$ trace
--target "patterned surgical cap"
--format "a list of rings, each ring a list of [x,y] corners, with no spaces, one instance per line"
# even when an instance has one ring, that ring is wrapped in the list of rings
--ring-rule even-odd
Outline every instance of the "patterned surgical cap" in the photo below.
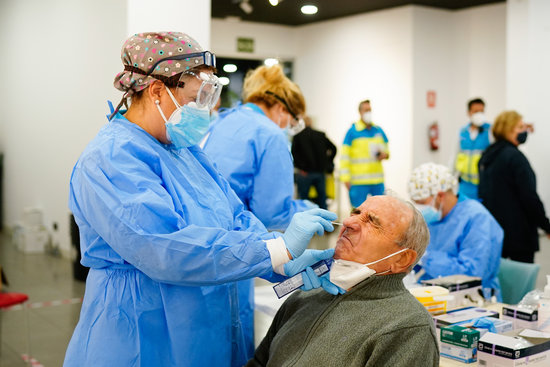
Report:
[[[451,189],[456,195],[458,188],[458,182],[456,177],[452,173],[448,167],[433,163],[425,163],[414,169],[408,184],[408,188],[409,194],[412,200],[422,200],[435,195],[439,192],[445,192]]]
[[[186,34],[178,32],[150,32],[136,34],[128,38],[123,45],[121,52],[121,58],[124,66],[124,70],[116,75],[114,82],[114,87],[130,95],[144,89],[156,79],[162,80],[172,77],[184,71],[202,64],[202,58],[198,57],[180,60],[168,60],[157,65],[150,76],[145,75],[152,67],[156,63],[160,60],[174,56],[185,54],[195,53],[203,51],[199,43]],[[157,78],[154,76],[161,76]]]

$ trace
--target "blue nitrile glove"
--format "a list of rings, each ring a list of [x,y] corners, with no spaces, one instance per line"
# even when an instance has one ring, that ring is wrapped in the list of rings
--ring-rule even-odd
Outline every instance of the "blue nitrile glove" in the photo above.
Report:
[[[317,250],[307,249],[301,256],[294,259],[284,264],[284,272],[286,276],[291,277],[303,271],[308,267],[310,267],[319,261],[332,258],[334,255],[334,249],[321,250]]]
[[[311,267],[307,267],[305,272],[302,272],[302,277],[304,284],[301,288],[302,290],[307,291],[321,287],[328,293],[334,295],[343,294],[347,291],[339,287],[332,283],[329,279],[330,273],[326,273],[320,277],[317,276]]]
[[[488,329],[490,333],[491,332],[493,333],[497,333],[496,327],[494,325],[493,321],[488,319],[489,318],[481,317],[483,318],[479,318],[473,323],[472,327],[479,328]]]
[[[282,237],[285,242],[287,249],[293,258],[299,257],[307,247],[312,237],[316,233],[320,236],[324,234],[324,231],[332,232],[334,228],[331,222],[337,219],[337,214],[323,209],[317,208],[294,214],[292,219],[287,229]]]
[[[306,199],[307,200],[302,200],[303,202],[306,206],[308,210],[311,209],[319,208],[319,206],[311,201]]]

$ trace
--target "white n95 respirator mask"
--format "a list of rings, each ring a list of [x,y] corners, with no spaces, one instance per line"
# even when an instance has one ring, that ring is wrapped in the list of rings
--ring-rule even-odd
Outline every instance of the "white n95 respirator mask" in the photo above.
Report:
[[[471,121],[474,125],[479,126],[480,126],[488,120],[483,112],[476,112],[478,113],[474,113],[471,117]]]
[[[366,124],[372,123],[372,114],[370,111],[368,112],[363,113],[361,117],[362,117],[363,122],[368,123]]]
[[[408,250],[408,248],[403,249],[378,260],[365,264],[357,263],[357,262],[339,259],[334,260],[330,272],[330,281],[334,284],[343,289],[348,290],[357,284],[375,274],[376,274],[376,271],[368,267],[379,262],[387,259],[393,256]],[[383,274],[389,272],[390,270],[385,271],[378,274]]]

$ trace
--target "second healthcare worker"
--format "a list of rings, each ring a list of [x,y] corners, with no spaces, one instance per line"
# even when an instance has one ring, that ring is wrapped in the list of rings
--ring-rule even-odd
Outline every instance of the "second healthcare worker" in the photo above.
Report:
[[[243,104],[220,114],[219,118],[214,122],[204,146],[204,150],[231,185],[247,209],[253,212],[269,230],[282,230],[286,229],[295,213],[310,209],[316,205],[308,201],[293,199],[294,189],[294,170],[291,153],[288,147],[289,141],[285,132],[296,133],[305,127],[304,122],[298,118],[305,112],[305,102],[299,87],[287,78],[279,65],[269,67],[262,66],[248,73],[243,84]],[[247,349],[251,359],[254,352],[254,302],[253,281],[246,280],[239,283],[239,305],[244,325]]]
[[[74,168],[71,179],[69,205],[79,226],[81,238],[82,264],[90,268],[80,318],[66,353],[64,366],[242,366],[248,357],[243,349],[243,330],[239,317],[236,281],[259,276],[273,281],[285,279],[280,274],[293,275],[321,259],[332,256],[333,250],[319,251],[305,250],[312,235],[334,230],[330,222],[336,215],[319,208],[295,215],[284,235],[269,233],[260,221],[246,209],[225,180],[218,173],[197,144],[209,127],[211,110],[217,101],[221,87],[212,72],[215,64],[213,55],[184,33],[164,32],[135,34],[124,43],[121,54],[124,70],[115,77],[115,88],[125,92],[123,103],[130,97],[131,103],[127,111],[114,110],[110,120],[86,148]]]
[[[285,76],[282,69],[278,64],[270,67],[262,66],[248,73],[243,84],[243,104],[223,113],[213,125],[205,145],[204,150],[231,185],[248,210],[252,211],[269,230],[284,230],[295,213],[312,208],[314,204],[301,200],[293,200],[294,188],[294,170],[291,154],[288,148],[288,139],[284,132],[296,133],[305,128],[305,123],[299,118],[305,113],[305,102],[299,87]]]

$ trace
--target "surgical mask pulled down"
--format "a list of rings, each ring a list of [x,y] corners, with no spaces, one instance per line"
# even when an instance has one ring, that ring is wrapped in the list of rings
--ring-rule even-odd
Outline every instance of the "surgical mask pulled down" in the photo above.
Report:
[[[415,205],[419,211],[420,211],[424,218],[427,224],[431,224],[440,221],[442,218],[442,206],[440,206],[438,210],[434,207],[435,203],[435,196],[434,198],[431,205],[423,204],[415,204]]]
[[[166,88],[169,95],[173,102],[176,106],[176,110],[172,113],[169,119],[166,118],[159,104],[159,100],[155,101],[157,108],[165,122],[167,139],[173,144],[176,149],[188,147],[198,144],[207,132],[211,121],[210,116],[210,110],[206,107],[200,109],[194,101],[181,107],[170,90]]]
[[[334,260],[330,272],[330,281],[334,284],[343,289],[348,290],[357,284],[375,274],[377,272],[367,266],[375,264],[405,251],[409,248],[404,248],[385,257],[375,261],[365,264],[357,263],[357,262],[339,259]],[[388,270],[377,274],[383,274],[389,272],[389,268]]]

